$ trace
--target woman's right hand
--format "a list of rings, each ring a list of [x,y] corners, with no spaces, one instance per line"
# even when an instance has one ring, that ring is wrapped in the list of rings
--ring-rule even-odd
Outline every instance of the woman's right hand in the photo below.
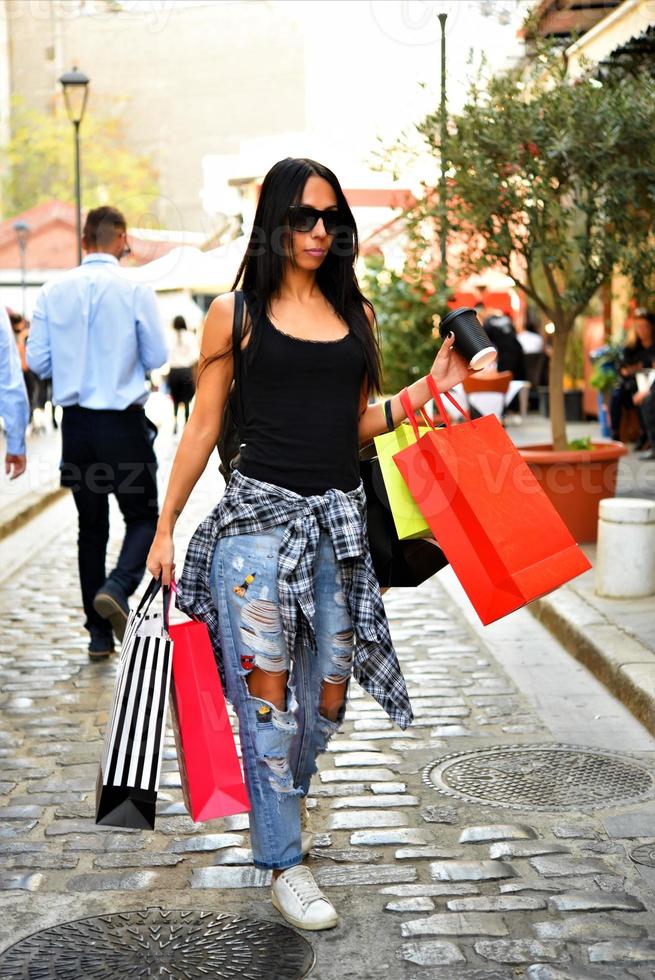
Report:
[[[158,529],[155,534],[146,562],[147,569],[154,578],[161,579],[163,586],[170,586],[175,571],[174,558],[174,546],[172,533]]]

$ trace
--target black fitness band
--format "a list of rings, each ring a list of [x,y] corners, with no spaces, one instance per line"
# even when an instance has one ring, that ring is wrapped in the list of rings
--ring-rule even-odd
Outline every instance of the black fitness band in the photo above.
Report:
[[[388,432],[394,431],[395,427],[392,414],[391,403],[391,399],[387,399],[384,403],[384,411],[387,428]]]

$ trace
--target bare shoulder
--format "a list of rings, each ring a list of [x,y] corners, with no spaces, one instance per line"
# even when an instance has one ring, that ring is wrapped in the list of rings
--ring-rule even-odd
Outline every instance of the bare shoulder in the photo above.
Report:
[[[368,321],[370,327],[373,329],[375,321],[375,315],[373,307],[370,301],[366,300],[363,304],[363,308]]]
[[[232,328],[235,300],[234,291],[217,296],[211,303],[204,323],[202,335],[202,345],[204,353],[214,353],[219,350],[223,350],[231,345],[232,339]]]

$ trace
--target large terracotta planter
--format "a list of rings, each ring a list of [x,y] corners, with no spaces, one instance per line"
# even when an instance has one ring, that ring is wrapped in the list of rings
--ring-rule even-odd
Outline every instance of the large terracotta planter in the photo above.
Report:
[[[578,543],[595,542],[597,535],[598,514],[600,501],[615,494],[619,459],[628,452],[621,442],[597,442],[592,450],[581,450],[553,451],[551,446],[545,444],[519,447],[519,451]]]

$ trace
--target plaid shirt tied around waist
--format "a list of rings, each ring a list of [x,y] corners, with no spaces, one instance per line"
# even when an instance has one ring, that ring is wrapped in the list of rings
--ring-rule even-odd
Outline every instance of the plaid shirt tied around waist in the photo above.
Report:
[[[414,720],[408,693],[393,644],[369,549],[366,528],[366,499],[362,485],[352,491],[329,490],[323,494],[304,497],[284,488],[250,478],[234,470],[223,496],[211,514],[200,524],[189,543],[182,576],[178,584],[176,604],[181,611],[207,625],[222,678],[224,682],[218,615],[210,590],[211,567],[218,537],[264,532],[281,525],[286,527],[279,551],[277,574],[280,617],[288,649],[293,652],[297,637],[315,651],[313,622],[315,610],[313,568],[321,529],[329,533],[341,571],[343,588],[351,618],[355,640],[353,674],[358,683],[379,703],[393,721],[404,729]]]

